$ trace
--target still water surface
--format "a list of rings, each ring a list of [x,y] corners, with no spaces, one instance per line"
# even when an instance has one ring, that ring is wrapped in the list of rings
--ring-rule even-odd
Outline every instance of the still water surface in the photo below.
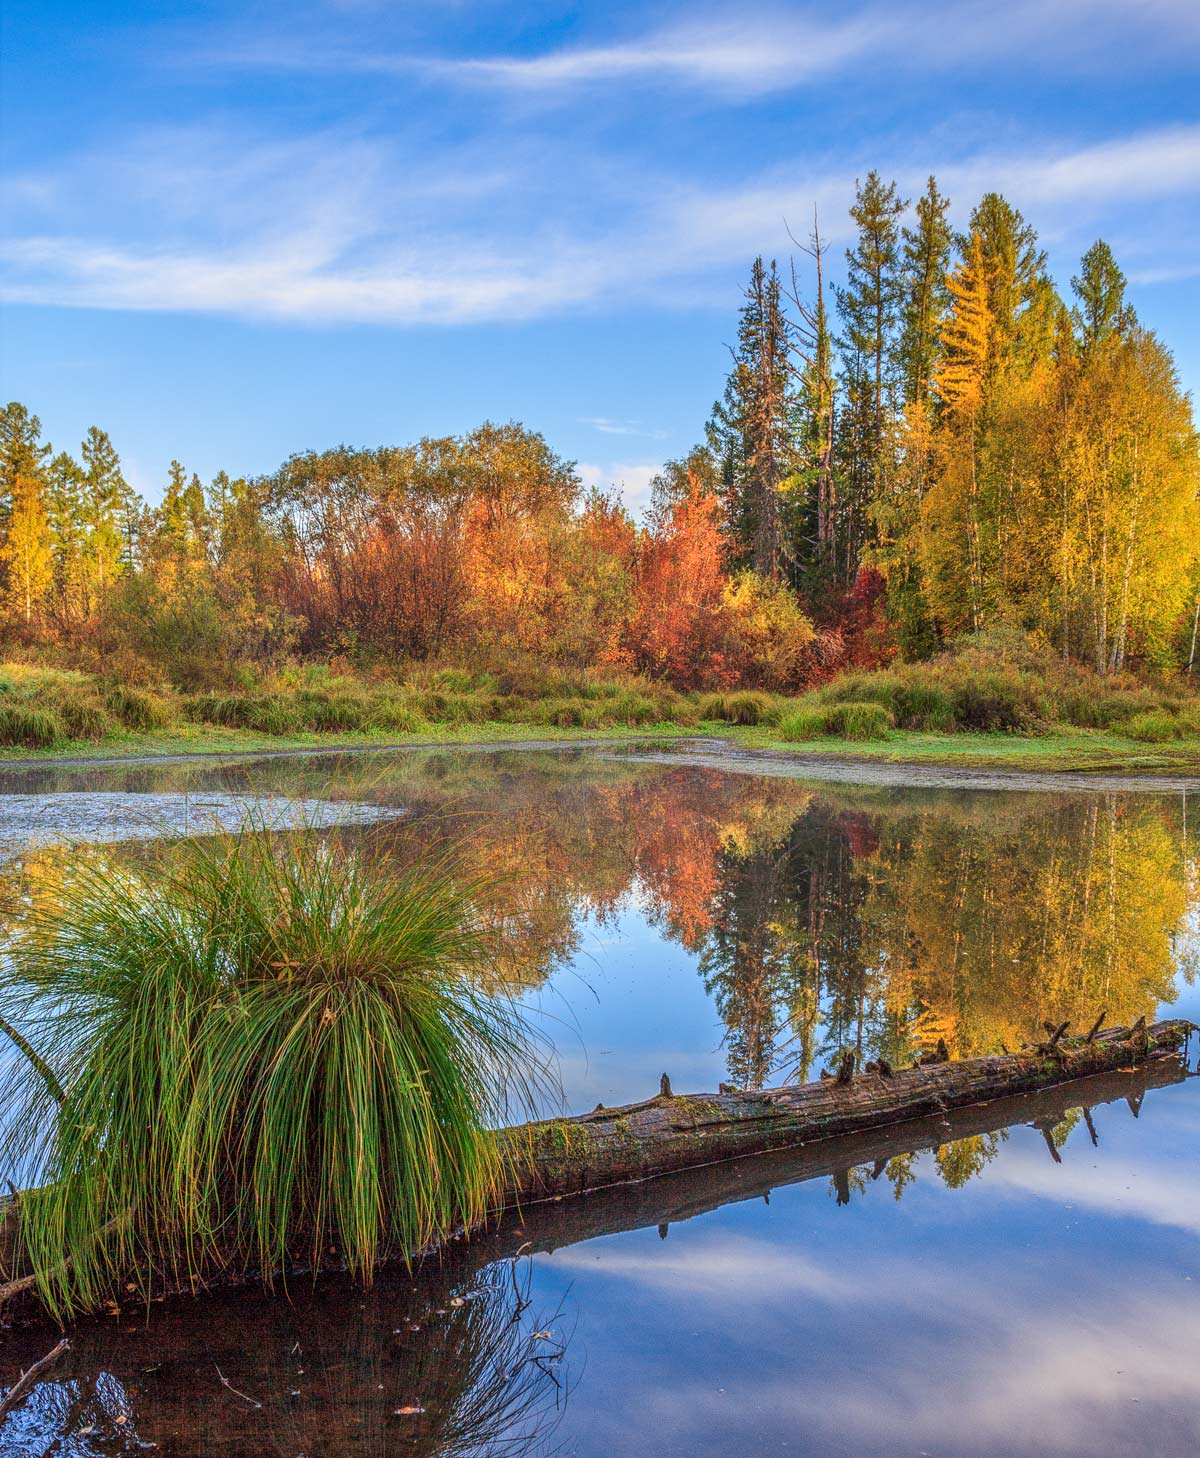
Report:
[[[73,1350],[0,1433],[0,1452],[25,1455],[481,1455],[955,1455],[1194,1455],[1200,1443],[1200,1083],[1123,1077],[1004,1110],[1005,1129],[915,1128],[896,1140],[852,1145],[824,1164],[787,1155],[648,1184],[619,1202],[563,1205],[501,1230],[415,1278],[391,1271],[366,1293],[334,1279],[269,1299],[245,1293],[112,1315],[73,1333]],[[504,875],[493,909],[505,946],[501,966],[554,1046],[568,1111],[647,1097],[665,1070],[681,1092],[811,1077],[843,1046],[900,1060],[941,1036],[961,1055],[1019,1043],[1048,1018],[1123,1020],[1163,1010],[1200,1020],[1200,793],[910,788],[809,782],[735,761],[594,751],[432,751],[3,771],[0,775],[0,917],[17,919],[30,884],[51,885],[81,857],[163,854],[146,827],[174,835],[234,823],[254,795],[304,804],[309,817],[400,862],[447,838],[468,862]],[[0,1333],[0,1385],[46,1348],[46,1334]]]

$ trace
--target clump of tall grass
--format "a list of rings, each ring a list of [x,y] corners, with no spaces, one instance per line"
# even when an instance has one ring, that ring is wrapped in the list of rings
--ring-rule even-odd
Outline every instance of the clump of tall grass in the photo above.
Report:
[[[703,695],[698,702],[698,712],[701,720],[718,721],[747,726],[778,723],[781,713],[781,703],[771,695],[760,691],[741,691],[727,693]]]
[[[780,721],[778,735],[787,742],[799,742],[824,737],[833,737],[858,742],[886,739],[893,724],[891,716],[882,705],[872,702],[841,702],[829,705],[799,706]]]
[[[174,716],[172,705],[165,697],[121,683],[109,684],[105,692],[105,706],[109,713],[128,728],[144,732],[161,730],[169,726]]]
[[[65,727],[57,714],[50,710],[25,702],[18,701],[0,705],[0,745],[34,748],[47,748],[67,738]]]
[[[1163,709],[1135,714],[1122,727],[1122,732],[1130,738],[1147,743],[1164,743],[1196,737],[1200,737],[1200,712],[1175,714]]]
[[[411,1254],[456,1226],[483,1218],[504,1175],[493,1128],[531,1101],[538,1063],[516,1006],[483,990],[489,943],[475,909],[482,887],[459,882],[445,861],[386,871],[332,841],[298,831],[272,837],[258,830],[182,845],[158,871],[83,867],[62,901],[37,907],[0,966],[0,1014],[29,1050],[0,1089],[10,1116],[0,1152],[10,1170],[36,1173],[36,1186],[20,1196],[19,1250],[47,1309],[59,1319],[95,1306],[128,1280],[149,1291],[157,1278],[328,1263],[328,1252],[364,1278],[387,1253]]]

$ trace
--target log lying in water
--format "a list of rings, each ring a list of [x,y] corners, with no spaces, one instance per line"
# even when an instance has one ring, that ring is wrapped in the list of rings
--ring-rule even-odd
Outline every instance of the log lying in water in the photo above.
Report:
[[[1136,1068],[1138,1088],[1182,1077],[1181,1052],[1193,1025],[1181,1019],[1073,1039],[1061,1033],[1035,1051],[927,1065],[886,1075],[876,1073],[771,1090],[695,1095],[674,1095],[665,1077],[659,1095],[642,1103],[510,1128],[500,1134],[517,1175],[501,1203],[506,1210],[518,1209],[537,1249],[647,1223],[662,1225],[746,1195],[753,1170],[770,1168],[764,1188],[837,1172],[905,1150],[930,1147],[978,1132],[1089,1101],[1085,1090],[1093,1076]],[[13,1272],[14,1202],[0,1198],[0,1268]],[[470,1243],[481,1257],[497,1236],[503,1249],[515,1227],[508,1219],[489,1232],[476,1232]],[[30,1279],[19,1276],[0,1291],[0,1304],[29,1293]],[[217,1285],[239,1284],[238,1274],[227,1270],[213,1278]],[[576,1204],[563,1197],[595,1193],[595,1199]],[[182,1289],[168,1280],[157,1294]],[[1021,1100],[1043,1092],[1046,1100]],[[1108,1089],[1095,1102],[1116,1096]]]
[[[935,1063],[891,1073],[872,1073],[768,1090],[695,1095],[674,1095],[665,1076],[661,1094],[644,1102],[505,1130],[503,1139],[517,1175],[504,1203],[510,1206],[580,1194],[723,1161],[850,1136],[985,1103],[1175,1054],[1185,1044],[1192,1024],[1174,1019],[1145,1027],[1144,1020],[1130,1029],[1114,1029],[1073,1040],[1057,1028],[1054,1038],[1033,1051]]]
[[[1147,1092],[1176,1085],[1190,1075],[1181,1056],[1160,1054],[1133,1066],[888,1126],[874,1126],[858,1134],[775,1150],[769,1153],[692,1168],[660,1177],[613,1185],[584,1200],[556,1197],[540,1200],[506,1213],[495,1225],[454,1249],[478,1264],[512,1256],[520,1247],[537,1254],[589,1239],[644,1228],[664,1229],[733,1203],[767,1198],[776,1190],[815,1179],[838,1179],[844,1173],[867,1166],[873,1176],[894,1157],[933,1150],[956,1141],[1022,1124],[1044,1130],[1053,1127],[1074,1110],[1083,1109],[1088,1128],[1093,1110],[1128,1103],[1130,1117],[1137,1117]]]

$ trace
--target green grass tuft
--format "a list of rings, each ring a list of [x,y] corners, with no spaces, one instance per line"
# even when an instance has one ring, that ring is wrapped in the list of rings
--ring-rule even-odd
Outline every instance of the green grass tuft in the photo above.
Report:
[[[50,710],[31,706],[20,701],[0,705],[0,744],[33,748],[47,748],[67,738],[65,727],[58,715]]]
[[[20,1254],[48,1310],[59,1320],[95,1306],[130,1279],[149,1292],[157,1279],[220,1270],[280,1269],[299,1259],[319,1269],[330,1252],[364,1278],[387,1253],[407,1254],[486,1213],[504,1174],[492,1128],[532,1101],[530,1038],[512,1003],[483,992],[489,944],[476,911],[481,887],[461,884],[441,861],[389,873],[328,840],[298,831],[273,837],[257,831],[181,844],[170,866],[137,872],[81,867],[62,901],[37,907],[0,966],[0,1016],[26,1039],[37,1057],[19,1061],[0,1093],[11,1114],[0,1150],[9,1168],[37,1175],[21,1199]],[[60,1104],[51,1082],[69,1091]]]

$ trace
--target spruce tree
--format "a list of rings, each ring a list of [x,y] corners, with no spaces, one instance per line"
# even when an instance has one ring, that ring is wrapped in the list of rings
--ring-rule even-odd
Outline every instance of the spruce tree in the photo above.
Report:
[[[971,215],[970,234],[978,235],[987,281],[988,307],[994,323],[996,364],[1003,367],[1013,363],[1027,370],[1052,349],[1058,299],[1046,272],[1046,254],[1038,246],[1036,232],[1007,200],[997,193],[986,193]],[[959,242],[965,257],[966,239]]]
[[[85,517],[87,528],[87,558],[94,599],[89,605],[94,608],[119,574],[125,552],[124,510],[131,493],[121,471],[120,459],[107,433],[94,426],[89,428],[82,450],[84,473],[83,492]]]
[[[898,367],[896,338],[901,298],[899,219],[907,206],[893,183],[885,184],[873,170],[857,187],[855,201],[849,212],[857,230],[856,244],[846,252],[847,284],[837,294],[842,327],[844,397],[842,453],[847,477],[844,557],[847,580],[852,580],[866,535],[869,510],[890,474],[890,422],[894,412]]]
[[[1104,240],[1097,240],[1083,255],[1080,274],[1071,280],[1072,289],[1079,302],[1072,312],[1082,351],[1085,355],[1117,332],[1132,323],[1132,312],[1125,303],[1125,276],[1117,264],[1109,245]]]
[[[785,314],[776,264],[766,267],[761,257],[755,259],[739,318],[738,341],[724,396],[714,407],[708,430],[710,446],[718,459],[728,527],[741,559],[766,578],[780,580],[789,560],[784,493],[793,468],[793,440],[796,404],[791,381],[792,324]]]
[[[940,350],[940,329],[949,306],[946,278],[954,236],[947,220],[949,201],[939,191],[934,177],[930,175],[925,193],[916,201],[916,226],[903,228],[901,334],[899,348],[905,403],[923,406],[928,400]]]
[[[54,615],[61,626],[67,626],[79,620],[84,614],[87,593],[85,575],[86,518],[84,500],[85,472],[69,453],[58,452],[47,467],[45,499],[53,562],[52,597]]]

